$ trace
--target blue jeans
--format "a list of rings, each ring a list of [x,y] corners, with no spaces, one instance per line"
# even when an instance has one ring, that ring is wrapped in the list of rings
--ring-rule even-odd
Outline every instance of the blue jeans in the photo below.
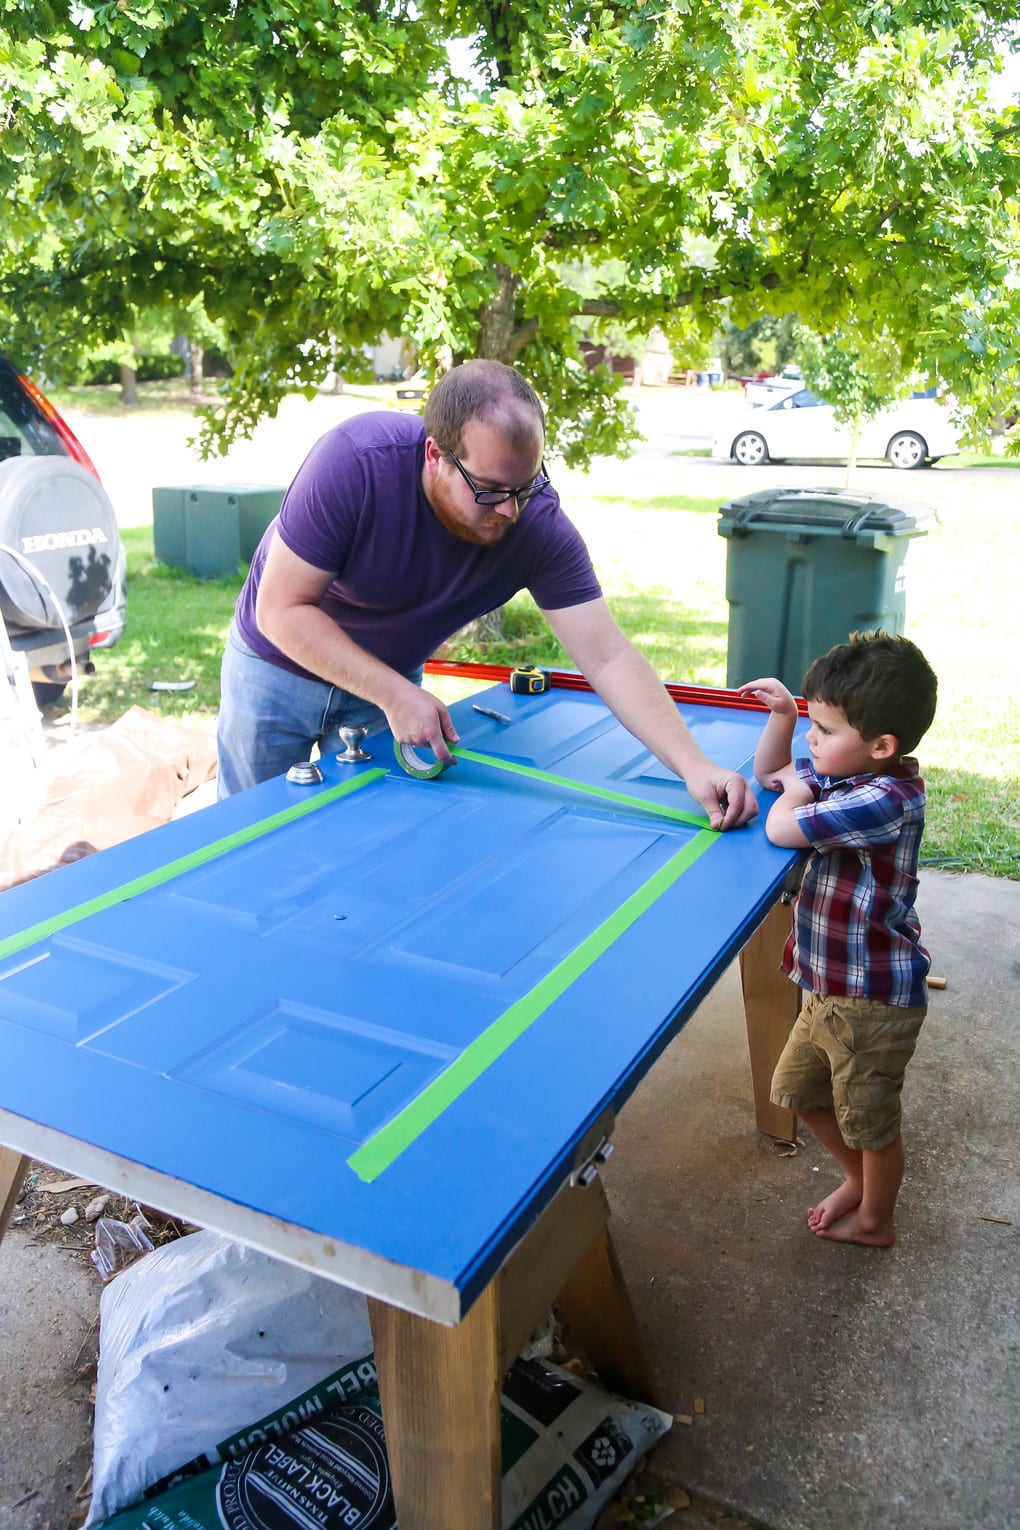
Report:
[[[340,726],[366,726],[371,734],[386,728],[386,717],[379,707],[327,682],[302,678],[259,657],[246,644],[231,623],[221,667],[221,693],[217,732],[219,799],[228,796],[285,772],[296,762],[309,759],[314,744],[322,755],[343,751]],[[420,684],[421,668],[405,677]]]

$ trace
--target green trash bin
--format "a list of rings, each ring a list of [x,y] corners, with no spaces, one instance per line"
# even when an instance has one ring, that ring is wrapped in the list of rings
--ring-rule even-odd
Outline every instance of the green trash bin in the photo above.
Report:
[[[734,499],[720,508],[717,531],[727,539],[726,595],[729,605],[727,685],[733,687],[758,676],[773,675],[798,694],[807,668],[815,657],[849,638],[852,632],[881,628],[892,633],[903,633],[906,619],[905,561],[910,539],[926,533],[935,517],[922,507],[897,506],[875,496],[845,490],[772,488]]]
[[[202,578],[216,578],[236,573],[240,562],[250,562],[265,530],[278,513],[286,490],[281,486],[243,484],[156,486],[152,491],[155,557],[159,563],[180,567]]]

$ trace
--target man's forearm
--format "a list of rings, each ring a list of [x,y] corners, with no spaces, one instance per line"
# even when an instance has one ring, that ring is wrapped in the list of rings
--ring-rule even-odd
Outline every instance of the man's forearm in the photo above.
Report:
[[[260,631],[290,659],[328,683],[349,691],[386,711],[393,703],[396,693],[407,683],[403,676],[359,646],[320,609],[309,604],[294,606],[267,616],[258,611]]]
[[[691,735],[670,696],[649,662],[625,639],[625,645],[604,664],[585,676],[596,692],[625,727],[633,734],[670,770],[686,780],[688,771],[708,765],[706,757]]]

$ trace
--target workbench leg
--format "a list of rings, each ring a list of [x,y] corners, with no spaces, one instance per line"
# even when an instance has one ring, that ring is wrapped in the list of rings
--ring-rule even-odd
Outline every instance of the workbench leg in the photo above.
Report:
[[[556,1301],[561,1316],[579,1343],[605,1386],[612,1391],[636,1400],[658,1405],[659,1392],[608,1227],[604,1227],[580,1259]]]
[[[447,1327],[370,1299],[369,1310],[395,1505],[400,1530],[501,1530],[500,1352],[500,1281],[495,1279],[457,1327]]]
[[[800,1007],[801,991],[779,967],[791,924],[790,904],[778,902],[740,952],[739,962],[757,1125],[762,1132],[784,1141],[795,1141],[796,1117],[793,1111],[773,1105],[769,1098],[772,1075]]]
[[[20,1192],[31,1161],[29,1157],[20,1154],[15,1150],[0,1146],[0,1241],[2,1241],[8,1223],[17,1203]]]

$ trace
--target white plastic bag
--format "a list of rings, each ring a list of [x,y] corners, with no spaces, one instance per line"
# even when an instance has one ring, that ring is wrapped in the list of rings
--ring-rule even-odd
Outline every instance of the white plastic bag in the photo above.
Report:
[[[141,1499],[144,1491],[186,1467],[199,1471],[231,1455],[230,1439],[260,1419],[279,1413],[275,1427],[281,1434],[342,1402],[376,1381],[366,1299],[337,1284],[210,1232],[197,1232],[153,1251],[116,1278],[103,1292],[100,1307],[100,1348],[95,1415],[92,1501],[88,1526]]]

